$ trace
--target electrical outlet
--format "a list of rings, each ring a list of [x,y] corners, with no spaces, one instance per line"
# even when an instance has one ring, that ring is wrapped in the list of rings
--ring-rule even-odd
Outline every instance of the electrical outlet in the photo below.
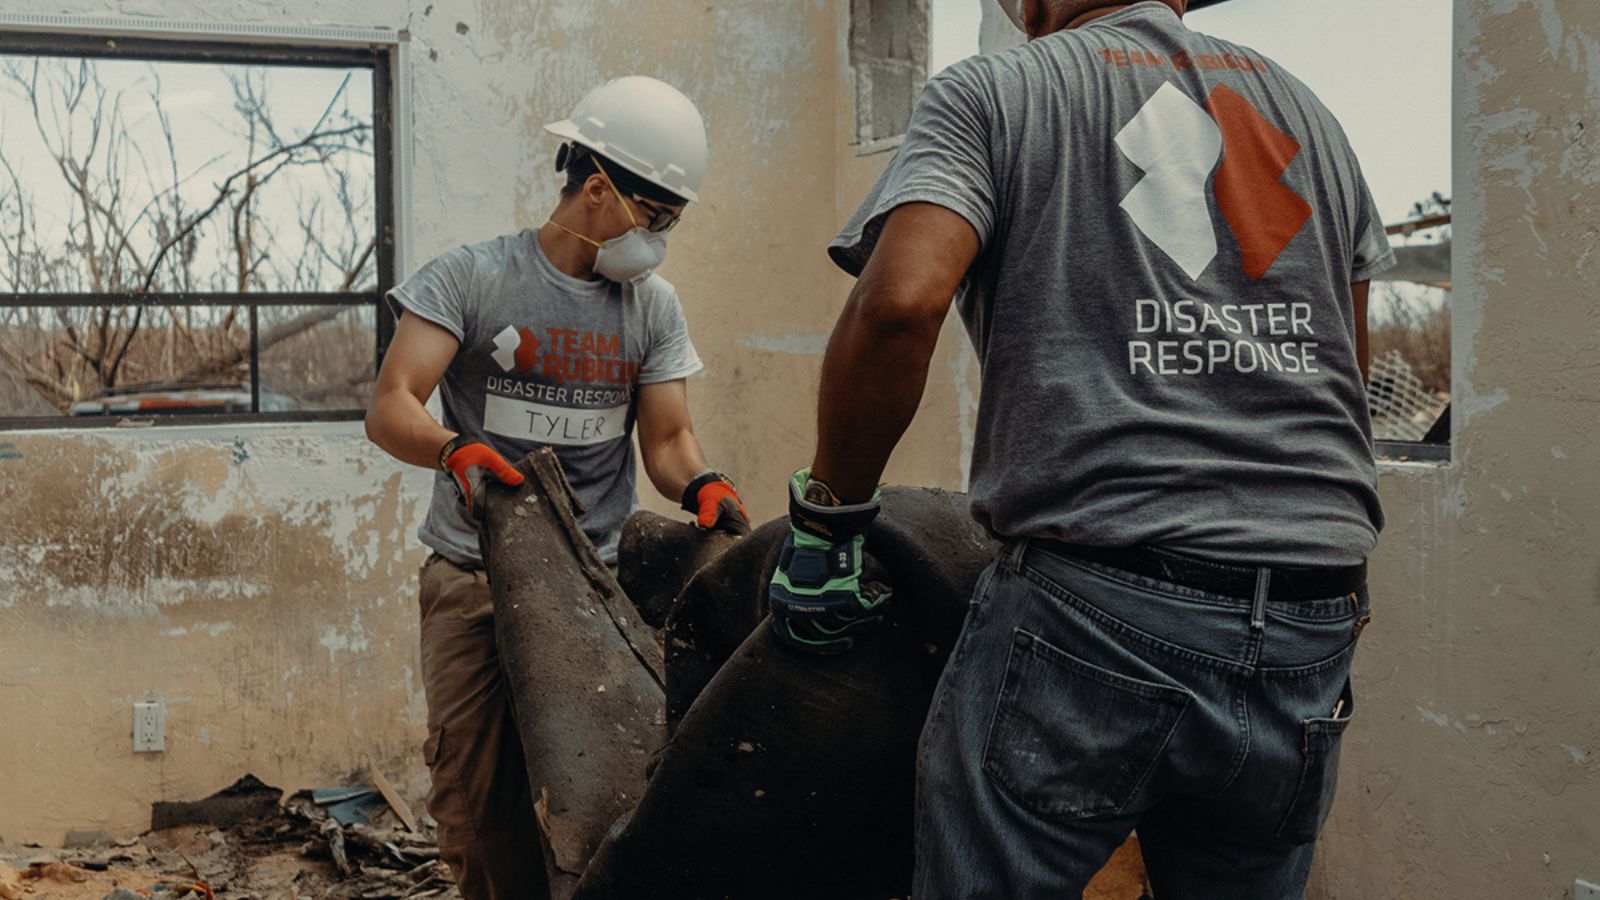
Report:
[[[165,752],[165,709],[163,701],[153,700],[134,703],[133,724],[133,749],[135,753]]]
[[[1576,879],[1574,885],[1573,894],[1574,900],[1600,900],[1600,886],[1582,879]]]

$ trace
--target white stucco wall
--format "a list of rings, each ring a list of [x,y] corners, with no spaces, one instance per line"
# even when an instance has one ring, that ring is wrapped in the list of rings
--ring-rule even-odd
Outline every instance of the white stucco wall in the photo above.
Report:
[[[1347,736],[1340,796],[1325,836],[1317,881],[1321,896],[1336,898],[1469,897],[1566,898],[1578,876],[1600,884],[1600,790],[1595,753],[1600,750],[1600,669],[1592,636],[1600,632],[1600,527],[1594,511],[1600,510],[1600,379],[1591,363],[1600,351],[1600,273],[1591,260],[1600,227],[1600,69],[1600,7],[1585,0],[1456,0],[1454,167],[1454,465],[1386,468],[1381,485],[1389,520],[1373,569],[1375,621],[1356,664],[1363,719]]]

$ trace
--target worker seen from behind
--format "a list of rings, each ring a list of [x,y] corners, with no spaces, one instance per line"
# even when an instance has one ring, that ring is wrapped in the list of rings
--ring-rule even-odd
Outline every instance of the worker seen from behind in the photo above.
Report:
[[[1382,525],[1365,391],[1367,282],[1394,262],[1361,169],[1338,122],[1308,88],[1262,54],[1186,27],[1186,0],[1001,0],[1029,43],[956,63],[928,82],[898,153],[829,251],[858,280],[829,342],[820,385],[817,454],[790,482],[792,536],[770,590],[773,627],[794,648],[821,653],[870,652],[867,634],[893,601],[861,591],[862,536],[877,509],[876,484],[919,404],[935,344],[953,296],[981,361],[982,390],[971,467],[971,511],[1005,548],[983,577],[933,699],[919,749],[916,899],[1075,897],[1136,827],[1155,895],[1163,900],[1275,900],[1302,897],[1315,843],[1334,796],[1341,739],[1355,712],[1349,669],[1369,608],[1365,563]]]

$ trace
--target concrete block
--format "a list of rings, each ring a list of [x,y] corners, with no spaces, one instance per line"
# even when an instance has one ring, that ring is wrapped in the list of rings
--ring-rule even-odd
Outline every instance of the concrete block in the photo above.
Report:
[[[920,78],[910,67],[893,62],[875,61],[864,69],[870,72],[871,139],[886,139],[906,133],[920,86]]]
[[[114,843],[113,839],[106,831],[94,830],[71,830],[66,833],[62,846],[67,849],[88,849],[109,846]]]

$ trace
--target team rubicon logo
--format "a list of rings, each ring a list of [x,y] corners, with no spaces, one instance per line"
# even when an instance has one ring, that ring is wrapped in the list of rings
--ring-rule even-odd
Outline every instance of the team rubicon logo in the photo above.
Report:
[[[555,327],[545,329],[542,335],[531,328],[507,326],[494,337],[491,357],[502,370],[515,376],[532,376],[554,384],[582,383],[608,385],[629,385],[636,380],[640,364],[625,359],[621,336],[617,334]]]
[[[533,370],[539,361],[540,349],[540,340],[531,328],[518,329],[512,326],[508,326],[494,337],[495,351],[491,354],[494,360],[505,372],[525,372]]]
[[[1244,271],[1254,280],[1261,280],[1311,217],[1311,206],[1280,180],[1302,146],[1263,117],[1245,98],[1227,86],[1217,86],[1203,109],[1170,82],[1164,84],[1115,138],[1116,145],[1146,175],[1120,203],[1141,232],[1184,269],[1192,280],[1198,280],[1219,253],[1205,188],[1220,158],[1215,183],[1216,204],[1241,247]]]

